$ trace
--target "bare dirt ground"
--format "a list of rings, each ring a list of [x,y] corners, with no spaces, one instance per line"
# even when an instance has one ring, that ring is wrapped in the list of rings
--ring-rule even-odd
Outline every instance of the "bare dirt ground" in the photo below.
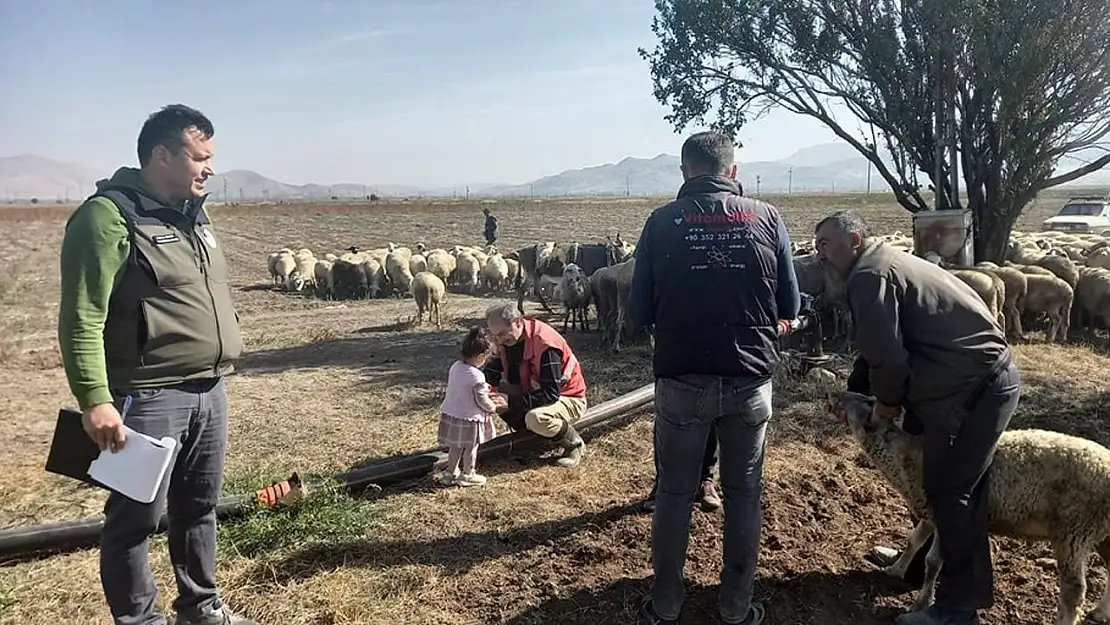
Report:
[[[585,459],[577,470],[557,468],[545,452],[519,452],[481,467],[491,480],[483,489],[438,489],[426,479],[391,488],[373,502],[337,498],[325,508],[291,515],[263,512],[221,526],[220,580],[225,598],[238,609],[268,624],[406,623],[614,624],[635,622],[636,602],[649,585],[651,518],[637,509],[652,480],[650,409],[588,433]],[[381,457],[434,447],[438,401],[456,339],[494,299],[451,294],[446,309],[451,322],[442,331],[405,325],[416,309],[411,299],[334,303],[276,293],[268,285],[264,254],[280,247],[309,247],[319,255],[347,247],[425,242],[430,246],[480,243],[482,219],[477,202],[213,207],[212,215],[229,260],[248,350],[230,383],[231,409],[228,492],[244,492],[293,473],[325,473]],[[909,523],[904,505],[867,464],[843,429],[824,416],[811,383],[780,378],[765,473],[765,518],[757,593],[768,602],[769,625],[887,623],[912,602],[912,588],[885,578],[861,559],[874,543],[899,545]],[[58,407],[72,404],[56,348],[57,251],[70,207],[0,208],[0,441],[0,528],[98,516],[104,495],[42,471]],[[1026,386],[1015,425],[1059,429],[1108,444],[1106,355],[1088,343],[1053,347],[1035,343],[1015,348]],[[109,623],[98,580],[96,549],[0,565],[0,623]],[[491,205],[502,222],[502,247],[513,248],[539,240],[594,240],[618,232],[632,241],[658,199],[506,201]],[[1057,586],[1048,547],[995,540],[997,603],[982,622],[991,625],[1051,622]],[[688,561],[688,600],[683,623],[713,623],[720,562],[722,515],[694,511]],[[648,348],[637,344],[615,356],[598,347],[596,334],[569,335],[584,365],[593,404],[652,381]],[[910,217],[883,195],[776,198],[796,238],[808,239],[817,218],[837,208],[858,208],[879,232],[910,231]],[[157,538],[151,556],[162,591],[158,605],[165,610],[175,596],[164,539]],[[1044,197],[1019,226],[1031,230],[1060,205],[1060,197]],[[1087,599],[1095,602],[1106,582],[1105,566],[1094,565]]]

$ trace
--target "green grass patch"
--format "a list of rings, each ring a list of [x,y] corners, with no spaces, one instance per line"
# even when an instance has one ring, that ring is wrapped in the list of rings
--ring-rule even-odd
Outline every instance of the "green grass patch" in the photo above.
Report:
[[[349,494],[328,476],[301,476],[313,486],[305,498],[291,505],[283,505],[270,509],[257,504],[245,514],[221,522],[219,526],[219,549],[251,558],[265,552],[313,544],[332,543],[360,537],[380,522],[381,512],[378,504]],[[226,495],[252,493],[279,480],[276,473],[259,471],[227,477],[224,490]]]

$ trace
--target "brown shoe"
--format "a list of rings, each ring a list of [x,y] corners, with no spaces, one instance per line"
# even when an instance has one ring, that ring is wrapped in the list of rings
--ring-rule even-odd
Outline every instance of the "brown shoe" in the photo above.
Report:
[[[703,511],[710,512],[718,510],[722,507],[722,502],[714,484],[712,480],[708,480],[701,483],[698,490],[697,502],[700,503]]]

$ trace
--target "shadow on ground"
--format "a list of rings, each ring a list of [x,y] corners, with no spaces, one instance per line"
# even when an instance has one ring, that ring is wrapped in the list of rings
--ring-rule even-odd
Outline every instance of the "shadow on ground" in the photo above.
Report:
[[[567,518],[548,521],[512,530],[473,532],[427,540],[412,540],[406,539],[378,541],[363,539],[303,547],[277,560],[263,563],[249,574],[252,579],[265,583],[285,583],[307,579],[319,572],[341,567],[372,567],[378,570],[400,566],[425,565],[438,567],[442,576],[459,575],[491,559],[523,553],[544,545],[557,545],[559,541],[575,534],[584,526],[590,526],[594,531],[603,530],[628,516],[639,513],[639,505],[629,504],[597,512],[590,512]]]
[[[907,591],[905,584],[871,571],[851,570],[835,573],[808,573],[787,579],[756,580],[756,597],[763,601],[767,612],[763,625],[789,625],[845,623],[856,625],[888,625],[896,612],[871,606],[876,598],[901,594]],[[620,580],[600,588],[585,588],[572,593],[559,593],[505,621],[505,625],[545,625],[549,623],[593,625],[622,625],[641,622],[637,617],[641,599],[650,591],[651,579],[630,579]],[[718,623],[718,585],[691,585],[687,586],[680,624],[687,625]]]

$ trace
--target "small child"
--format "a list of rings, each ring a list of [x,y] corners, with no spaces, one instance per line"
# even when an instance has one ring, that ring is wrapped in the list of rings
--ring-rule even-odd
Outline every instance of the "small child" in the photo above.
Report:
[[[445,399],[440,407],[441,413],[438,432],[438,444],[450,448],[446,468],[441,481],[446,485],[479,486],[486,482],[486,478],[475,472],[478,446],[496,436],[493,417],[498,407],[504,406],[504,397],[491,398],[489,386],[481,369],[492,350],[492,342],[482,327],[474,327],[466,334],[462,342],[460,359],[453,363],[449,370]]]

